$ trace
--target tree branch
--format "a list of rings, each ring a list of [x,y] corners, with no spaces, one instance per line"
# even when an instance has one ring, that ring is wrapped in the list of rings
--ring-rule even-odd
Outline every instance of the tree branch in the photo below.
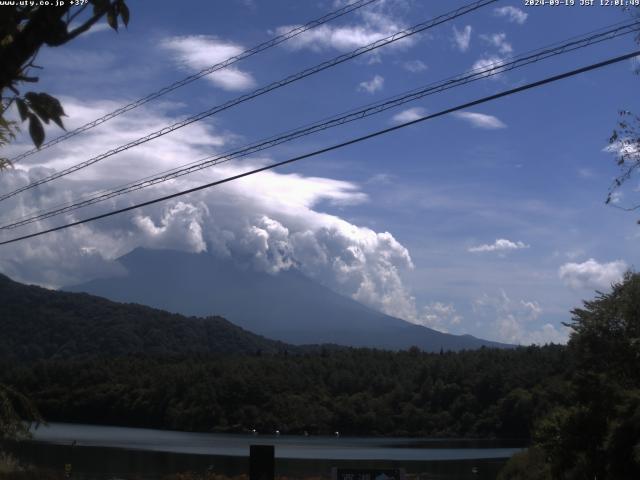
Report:
[[[83,24],[70,32],[69,32],[65,38],[65,43],[71,40],[77,36],[89,30],[107,11],[107,9],[105,9],[95,14],[90,18]]]

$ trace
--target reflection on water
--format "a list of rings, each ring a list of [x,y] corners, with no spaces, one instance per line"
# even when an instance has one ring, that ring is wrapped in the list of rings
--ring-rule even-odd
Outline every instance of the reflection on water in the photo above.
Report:
[[[207,434],[113,427],[61,424],[51,424],[34,432],[34,441],[13,447],[15,453],[22,459],[36,465],[60,470],[65,463],[73,463],[75,478],[86,476],[105,478],[120,477],[154,478],[164,474],[187,471],[203,472],[208,469],[228,475],[236,475],[248,472],[248,453],[250,444],[274,444],[276,453],[276,474],[288,476],[329,475],[331,467],[394,468],[405,468],[408,473],[421,474],[423,479],[493,479],[508,457],[520,449],[516,445],[486,441],[413,439],[305,437],[292,436]],[[471,473],[476,466],[478,474]],[[77,442],[75,447],[70,446],[73,441]]]

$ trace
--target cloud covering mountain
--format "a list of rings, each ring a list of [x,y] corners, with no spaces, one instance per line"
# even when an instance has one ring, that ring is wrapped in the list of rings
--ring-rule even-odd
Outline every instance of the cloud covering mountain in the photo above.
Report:
[[[139,247],[167,248],[191,252],[211,251],[224,258],[232,258],[263,272],[274,273],[296,266],[305,274],[373,308],[407,319],[416,318],[415,303],[402,279],[401,272],[413,266],[408,250],[389,233],[359,226],[337,216],[322,212],[318,207],[323,201],[335,205],[349,205],[368,201],[367,197],[354,182],[270,171],[177,200],[33,240],[9,246],[0,252],[0,271],[16,279],[55,287],[115,273],[118,267],[109,261]],[[187,127],[155,141],[107,159],[69,177],[28,191],[8,201],[0,216],[2,222],[67,202],[77,196],[129,181],[133,177],[165,170],[238,143],[232,134],[218,130],[214,124],[201,122]],[[152,108],[140,108],[125,117],[118,117],[101,128],[52,148],[45,154],[31,158],[0,177],[0,191],[11,190],[109,149],[114,142],[124,143],[171,121],[171,115],[178,106],[166,103]],[[267,156],[228,163],[139,192],[135,195],[115,198],[102,205],[82,209],[68,218],[82,218],[105,209],[121,207],[241,172],[268,163]],[[70,129],[115,107],[113,102],[82,102],[66,97],[65,104],[70,117]],[[59,224],[59,218],[37,223],[40,228]]]
[[[190,316],[203,316],[220,315],[243,328],[267,337],[295,344],[331,343],[340,345],[392,349],[407,349],[413,346],[429,351],[470,349],[482,346],[507,346],[464,335],[452,335],[409,323],[373,310],[310,279],[297,268],[268,272],[258,264],[239,264],[236,260],[205,252],[195,254],[170,250],[137,249],[117,260],[123,272],[110,278],[97,279],[80,285],[70,286],[66,290],[89,293],[120,302],[141,304]],[[426,310],[431,324],[445,316],[455,316],[455,310],[438,303]]]

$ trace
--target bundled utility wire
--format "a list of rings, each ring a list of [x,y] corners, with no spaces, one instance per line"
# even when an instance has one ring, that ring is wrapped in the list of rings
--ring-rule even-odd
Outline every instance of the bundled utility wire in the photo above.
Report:
[[[632,52],[546,78],[453,107],[394,126],[380,130],[337,144],[333,145],[302,155],[238,174],[185,190],[91,217],[33,233],[24,235],[0,242],[0,246],[22,241],[76,226],[92,222],[189,194],[233,181],[308,158],[339,149],[393,132],[400,129],[471,107],[555,82],[617,63],[628,60],[640,54],[640,49]]]
[[[107,158],[155,139],[220,112],[284,86],[338,65],[369,52],[424,31],[472,12],[489,4],[497,2],[499,0],[479,0],[403,30],[342,55],[269,84],[251,92],[192,116],[133,141],[115,148],[77,164],[35,181],[10,192],[0,195],[0,201],[6,200],[20,193],[65,176],[92,165]]]
[[[422,98],[489,77],[526,66],[549,58],[564,54],[625,35],[640,31],[640,21],[629,21],[620,23],[558,43],[506,59],[498,63],[469,71],[384,100],[295,129],[242,147],[227,153],[210,155],[195,162],[129,183],[115,188],[94,193],[87,198],[64,204],[47,211],[36,212],[1,226],[0,230],[13,229],[69,212],[119,196],[127,194],[239,158],[315,133],[368,117]]]
[[[194,74],[173,83],[87,123],[53,139],[43,144],[38,148],[31,149],[10,159],[13,164],[27,157],[51,147],[104,123],[114,118],[206,76],[280,44],[309,30],[313,29],[377,1],[379,0],[358,0],[303,25],[297,26],[288,31],[269,40],[218,63],[201,70]]]

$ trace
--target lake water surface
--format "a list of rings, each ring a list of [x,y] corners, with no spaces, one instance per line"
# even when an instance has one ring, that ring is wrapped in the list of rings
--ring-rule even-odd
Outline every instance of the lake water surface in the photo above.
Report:
[[[275,445],[277,474],[291,476],[315,475],[328,476],[332,466],[370,468],[405,468],[408,473],[422,474],[422,478],[492,479],[508,457],[520,450],[520,445],[507,442],[459,439],[455,440],[370,437],[341,437],[195,433],[120,427],[52,423],[34,430],[33,441],[15,447],[15,453],[24,459],[38,465],[56,469],[67,463],[73,463],[75,474],[107,478],[114,476],[135,476],[139,478],[156,478],[164,474],[182,471],[204,471],[208,469],[229,475],[247,473],[249,446],[259,444]]]

